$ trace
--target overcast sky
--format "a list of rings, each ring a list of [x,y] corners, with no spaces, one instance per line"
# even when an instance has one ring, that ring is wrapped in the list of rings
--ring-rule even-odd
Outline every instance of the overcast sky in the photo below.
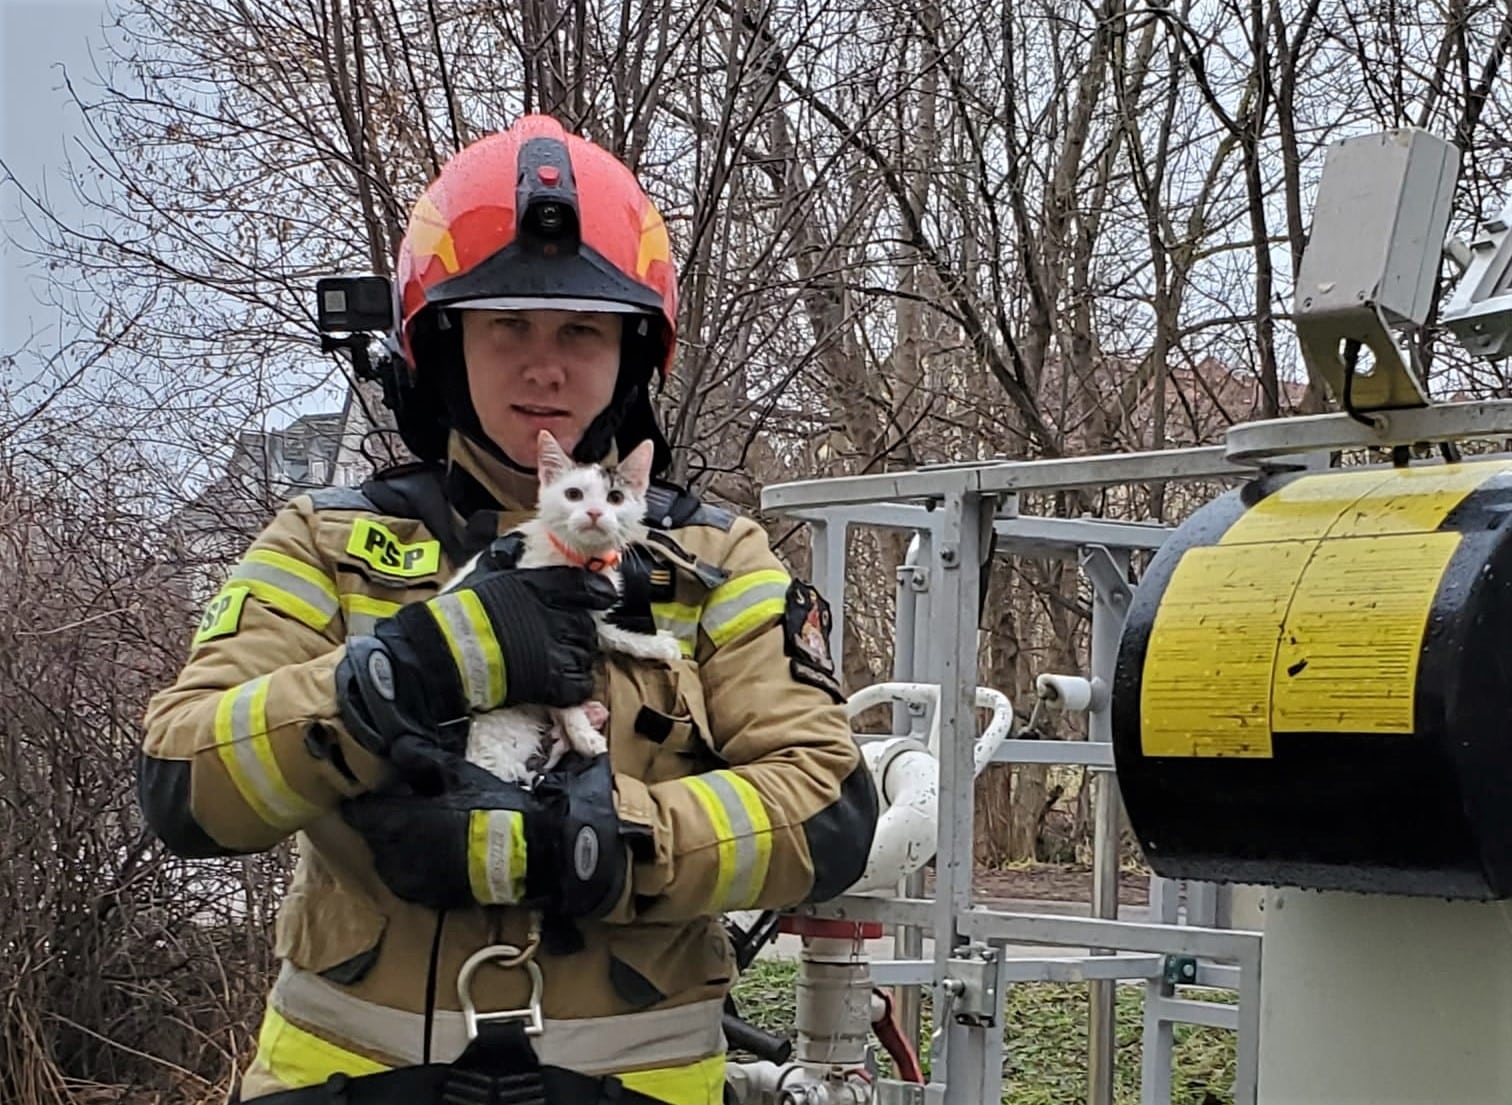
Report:
[[[105,0],[0,0],[0,158],[29,189],[46,189],[56,203],[68,210],[69,189],[59,175],[68,142],[77,125],[77,113],[70,110],[62,83],[62,65],[77,81],[91,77],[90,46],[99,41],[101,24],[107,13]],[[12,241],[25,230],[14,223],[18,208],[13,189],[0,191],[4,220],[0,239],[5,251],[0,261],[0,286],[4,307],[0,314],[0,354],[16,349],[33,329],[48,329],[55,322],[38,303],[36,285],[21,271]]]

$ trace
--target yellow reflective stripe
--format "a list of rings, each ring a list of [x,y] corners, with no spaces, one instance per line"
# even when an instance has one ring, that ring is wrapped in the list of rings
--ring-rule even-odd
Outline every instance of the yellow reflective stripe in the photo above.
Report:
[[[403,604],[356,593],[342,593],[339,598],[346,625],[347,637],[371,635],[378,620],[389,617],[398,612]]]
[[[268,731],[265,708],[270,677],[262,676],[223,693],[217,706],[215,721],[216,750],[238,792],[261,820],[275,828],[291,830],[313,819],[321,811],[290,786],[277,762]]]
[[[671,1105],[722,1105],[727,1061],[722,1053],[686,1066],[645,1070],[618,1074],[617,1079],[630,1089]]]
[[[475,711],[492,709],[504,700],[506,685],[502,651],[491,624],[476,594],[468,589],[439,595],[426,604],[442,631],[462,679],[469,703]]]
[[[334,583],[319,570],[297,559],[272,550],[257,549],[248,553],[232,572],[229,579],[244,583],[253,595],[275,609],[318,631],[324,630],[340,609]]]
[[[702,622],[705,631],[716,647],[720,647],[744,633],[770,619],[781,618],[786,608],[786,596],[792,578],[781,570],[769,569],[748,573],[726,583],[713,590],[704,604]]]
[[[571,1019],[545,1018],[545,1031],[532,1042],[543,1065],[564,1066],[595,1076],[626,1071],[691,1065],[725,1050],[718,997],[677,1006],[605,1016]],[[284,960],[268,1000],[287,1019],[397,1065],[422,1063],[428,1031],[433,1061],[450,1062],[462,1053],[469,1041],[463,1013],[438,1007],[428,1025],[424,1015],[356,998],[349,990]]]
[[[731,771],[721,770],[681,780],[699,800],[714,829],[718,856],[718,873],[709,908],[716,911],[748,909],[756,902],[765,884],[771,857],[771,824],[760,798],[755,789],[747,780]]]
[[[259,1034],[256,1060],[283,1086],[294,1089],[323,1084],[331,1075],[339,1073],[354,1076],[381,1073],[391,1068],[357,1053],[346,1050],[291,1023],[269,1005],[265,1013]]]
[[[479,809],[470,812],[468,842],[468,871],[470,886],[475,899],[484,904],[516,904],[523,898],[526,863],[526,849],[522,815],[516,811]]]
[[[652,602],[651,607],[654,620],[658,629],[677,638],[683,657],[692,657],[695,652],[701,612],[701,608],[690,604],[671,602]]]

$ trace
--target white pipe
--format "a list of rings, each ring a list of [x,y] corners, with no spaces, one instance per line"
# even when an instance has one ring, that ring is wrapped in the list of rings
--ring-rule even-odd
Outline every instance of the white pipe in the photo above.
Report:
[[[868,708],[887,702],[897,702],[931,708],[938,702],[938,685],[918,682],[898,682],[894,681],[871,684],[859,689],[850,696],[846,705],[847,715],[853,719]]]
[[[851,696],[847,704],[847,714],[852,720],[866,709],[888,702],[901,702],[926,708],[931,714],[928,747],[931,753],[938,758],[940,720],[938,706],[940,692],[938,684],[914,682],[882,682],[863,687]],[[1013,725],[1013,708],[1007,696],[991,688],[977,687],[974,706],[993,711],[990,721],[976,741],[973,752],[974,775],[978,775],[992,759],[1002,741],[1008,737]]]
[[[726,1082],[739,1105],[761,1105],[775,1101],[784,1073],[792,1069],[792,1063],[779,1066],[769,1061],[760,1060],[751,1062],[727,1062],[726,1067]]]
[[[993,758],[1002,742],[1010,735],[1014,720],[1013,706],[1007,696],[993,689],[978,687],[976,695],[976,707],[992,710],[992,716],[987,726],[977,740],[974,749],[974,777],[979,776]],[[933,744],[937,752],[938,743],[937,739]],[[938,731],[936,722],[936,737]]]
[[[862,753],[878,787],[883,806],[867,865],[860,879],[847,892],[852,893],[895,887],[903,876],[924,866],[936,852],[938,836],[938,764],[918,742],[906,737],[863,744]]]
[[[900,879],[924,866],[935,854],[938,842],[939,796],[938,792],[939,688],[937,684],[892,682],[869,685],[851,697],[847,709],[852,719],[866,709],[888,702],[914,703],[930,709],[932,715],[928,750],[910,738],[888,738],[862,743],[862,753],[877,785],[883,806],[867,865],[860,879],[847,892],[855,894],[895,889]],[[977,688],[976,706],[993,710],[990,722],[974,744],[974,775],[981,774],[1013,727],[1013,709],[1007,696],[989,688]]]

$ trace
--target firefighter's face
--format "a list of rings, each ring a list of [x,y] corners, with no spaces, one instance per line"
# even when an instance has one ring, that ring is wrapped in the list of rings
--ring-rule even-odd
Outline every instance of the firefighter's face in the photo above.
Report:
[[[518,465],[535,468],[538,433],[545,428],[570,453],[591,421],[610,404],[619,368],[622,318],[615,313],[538,310],[462,310],[464,355],[472,402],[485,433]]]

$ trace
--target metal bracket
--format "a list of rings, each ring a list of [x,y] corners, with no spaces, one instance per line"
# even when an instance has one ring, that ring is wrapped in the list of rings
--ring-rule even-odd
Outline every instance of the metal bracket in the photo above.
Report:
[[[874,1105],[943,1105],[946,1086],[940,1082],[930,1082],[923,1085],[888,1079],[879,1079],[875,1084]]]
[[[986,945],[972,944],[960,949],[967,958],[953,958],[948,961],[950,976],[961,983],[962,987],[955,997],[953,1014],[957,1024],[975,1027],[996,1027],[1000,1014],[1000,996],[998,992],[999,950]]]
[[[928,571],[924,567],[913,565],[904,565],[896,569],[897,579],[907,585],[909,589],[917,593],[923,593],[929,591],[929,580]]]
[[[1163,979],[1165,984],[1170,987],[1195,984],[1197,976],[1197,959],[1191,956],[1167,955],[1164,962]]]
[[[1342,404],[1347,388],[1356,412],[1425,407],[1429,402],[1420,374],[1396,343],[1393,329],[1409,331],[1422,327],[1429,317],[1439,256],[1449,221],[1460,156],[1451,143],[1427,132],[1408,127],[1339,141],[1329,146],[1315,202],[1311,236],[1297,273],[1293,321],[1309,373]],[[1340,354],[1345,342],[1357,342],[1372,355],[1352,372]]]
[[[1097,592],[1116,610],[1122,613],[1126,611],[1133,597],[1133,590],[1117,560],[1104,545],[1086,545],[1079,550],[1080,569],[1088,576]]]
[[[875,1083],[875,1105],[931,1105],[930,1087],[926,1085],[889,1079],[878,1079]],[[943,1097],[943,1086],[941,1086],[936,1097]]]

